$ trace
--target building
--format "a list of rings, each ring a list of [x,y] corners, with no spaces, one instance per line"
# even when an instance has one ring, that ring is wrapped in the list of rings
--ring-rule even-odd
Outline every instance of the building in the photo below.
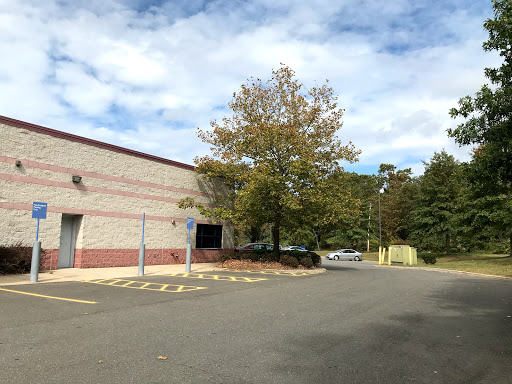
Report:
[[[138,253],[144,231],[145,265],[184,263],[188,238],[187,217],[193,217],[195,221],[191,235],[192,262],[213,262],[227,250],[233,248],[233,227],[229,222],[214,223],[204,218],[194,209],[181,209],[176,205],[183,197],[192,197],[207,205],[215,194],[195,171],[192,166],[36,125],[0,116],[0,245],[22,244],[32,245],[36,238],[37,220],[32,218],[33,202],[47,202],[47,219],[40,220],[39,239],[42,244],[41,269],[105,267],[138,265]]]

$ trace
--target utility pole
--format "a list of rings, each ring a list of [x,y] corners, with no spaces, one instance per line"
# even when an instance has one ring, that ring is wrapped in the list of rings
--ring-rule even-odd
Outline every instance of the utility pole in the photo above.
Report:
[[[373,190],[378,191],[378,196],[379,214],[379,250],[382,246],[382,240],[381,221],[381,209],[380,196],[383,192],[384,194],[384,187],[383,187],[379,189],[376,188]]]
[[[367,252],[371,251],[370,250],[370,229],[371,215],[371,211],[372,205],[370,201],[369,206],[369,216],[367,232]]]

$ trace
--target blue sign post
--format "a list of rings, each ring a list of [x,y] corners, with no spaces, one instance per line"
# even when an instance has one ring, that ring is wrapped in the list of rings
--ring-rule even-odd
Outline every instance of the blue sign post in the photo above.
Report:
[[[39,236],[39,229],[40,219],[46,219],[47,215],[47,203],[39,202],[33,202],[32,217],[37,219],[36,241],[34,243],[33,247],[31,264],[30,281],[33,282],[37,282],[38,280],[39,265],[40,261],[41,247],[41,243],[38,238]]]
[[[37,219],[36,241],[37,242],[38,240],[40,219],[46,219],[47,215],[47,203],[37,202],[33,202],[32,217]]]
[[[190,244],[191,231],[194,227],[194,218],[187,218],[188,239],[187,249],[186,256],[186,271],[187,273],[191,272],[191,242]]]

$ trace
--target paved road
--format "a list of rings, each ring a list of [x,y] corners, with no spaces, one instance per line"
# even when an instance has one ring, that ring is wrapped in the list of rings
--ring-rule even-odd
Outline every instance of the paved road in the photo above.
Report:
[[[512,372],[512,281],[435,272],[379,267],[370,263],[323,261],[328,273],[306,276],[269,275],[229,272],[206,273],[202,276],[153,276],[95,283],[61,283],[2,287],[13,291],[0,290],[0,383],[352,383],[511,383]],[[30,296],[12,290],[46,296]],[[80,301],[62,301],[54,297],[71,299]]]

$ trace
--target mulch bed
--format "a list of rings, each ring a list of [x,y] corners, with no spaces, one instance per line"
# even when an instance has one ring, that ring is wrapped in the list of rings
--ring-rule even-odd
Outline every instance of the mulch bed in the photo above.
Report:
[[[300,269],[304,270],[307,269],[301,266],[294,268],[280,264],[279,262],[257,262],[249,260],[237,260],[231,259],[219,263],[218,267],[230,269],[245,270],[293,270]]]

